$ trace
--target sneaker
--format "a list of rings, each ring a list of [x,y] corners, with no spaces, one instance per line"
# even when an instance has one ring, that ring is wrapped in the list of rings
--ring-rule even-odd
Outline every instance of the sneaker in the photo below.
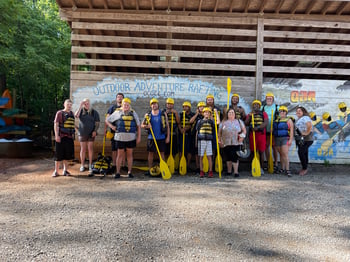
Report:
[[[52,177],[56,177],[60,175],[55,171],[54,171],[52,175]]]
[[[79,170],[80,172],[84,172],[85,171],[85,167],[83,166],[81,166]]]
[[[64,169],[63,176],[70,176],[71,175],[69,171],[65,170]]]
[[[93,171],[91,165],[89,168],[89,173],[92,173]]]
[[[290,170],[285,170],[285,174],[289,177],[293,176],[292,175]]]
[[[265,170],[261,169],[261,175],[264,175],[264,171]]]
[[[134,174],[133,176],[132,173],[129,173],[128,176],[130,178],[134,178]]]
[[[203,178],[204,176],[204,172],[202,171],[200,171],[200,178]]]
[[[213,178],[213,171],[209,171],[208,176],[208,178]]]
[[[120,178],[120,174],[118,173],[116,173],[114,177],[115,179],[119,179]]]
[[[235,176],[233,177],[239,177],[240,176],[239,173],[237,173],[233,175]]]

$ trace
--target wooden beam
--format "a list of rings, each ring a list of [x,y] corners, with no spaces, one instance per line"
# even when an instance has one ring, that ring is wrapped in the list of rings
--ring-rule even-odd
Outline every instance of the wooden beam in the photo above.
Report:
[[[284,2],[284,0],[279,0],[279,1],[275,9],[275,13],[278,14],[279,14],[281,8]]]
[[[264,22],[265,25],[281,26],[296,27],[321,28],[342,29],[350,29],[350,23],[338,22],[317,21],[295,20],[275,19],[266,19],[265,17]]]
[[[301,1],[304,1],[302,0],[296,0],[293,6],[290,11],[290,14],[295,14],[295,12],[299,5]]]
[[[337,10],[336,9],[336,14],[338,15],[342,15],[342,14],[344,10],[348,4],[350,2],[342,2],[339,6]]]
[[[350,52],[350,45],[341,45],[321,44],[317,44],[299,43],[295,43],[275,42],[264,42],[265,48],[266,49],[276,49],[281,50],[279,49],[292,50],[302,50],[306,51],[310,50],[315,51],[323,51],[344,52]]]
[[[169,62],[147,61],[137,61],[125,60],[103,59],[71,59],[72,66],[73,65],[109,66],[128,67],[151,68],[160,68],[183,69],[208,70],[214,70],[219,71],[223,70],[228,71],[247,71],[254,72],[256,67],[253,65],[229,64],[215,64],[193,63]]]
[[[203,1],[204,0],[200,0],[198,8],[198,12],[201,12]]]
[[[99,47],[92,47],[72,46],[71,52],[73,53],[110,54],[134,55],[141,56],[166,56],[170,57],[174,56],[179,57],[191,57],[200,58],[223,59],[233,59],[252,60],[256,60],[256,53],[244,53],[240,52],[236,53],[228,52],[220,52],[198,51],[181,51],[169,49],[165,49],[161,50],[157,49],[119,48]]]
[[[108,42],[123,43],[132,43],[149,44],[168,45],[168,44],[180,46],[199,46],[222,47],[231,47],[240,48],[238,47],[247,48],[256,48],[256,41],[221,41],[211,40],[205,41],[199,40],[177,39],[156,38],[140,37],[131,37],[117,36],[95,35],[87,35],[71,34],[71,40],[82,41]]]
[[[246,3],[244,9],[244,13],[248,13],[250,2],[251,4],[251,0],[247,0],[245,1]]]
[[[264,22],[263,18],[259,18],[258,20],[257,29],[257,39],[256,58],[256,62],[255,83],[255,98],[260,98],[262,93],[263,73],[263,62],[264,42]]]
[[[326,15],[327,12],[332,3],[331,1],[326,1],[323,6],[321,12],[322,15]]]
[[[350,40],[350,34],[343,34],[339,33],[335,34],[326,33],[310,32],[304,32],[284,31],[265,31],[265,37],[289,38],[312,39],[316,39],[321,40],[319,39],[330,40],[336,40],[343,41]]]
[[[218,16],[206,15],[183,15],[183,13],[178,15],[164,15],[164,11],[162,14],[147,14],[123,13],[115,12],[113,13],[102,10],[100,11],[89,12],[83,11],[75,11],[77,12],[66,11],[67,14],[71,14],[71,17],[75,19],[87,19],[103,21],[106,20],[114,20],[118,21],[122,20],[129,21],[140,21],[165,22],[170,21],[180,23],[193,23],[194,19],[197,23],[210,24],[241,24],[254,25],[258,22],[256,17],[233,17],[223,16],[218,13]]]
[[[265,6],[267,0],[263,0],[261,3],[259,10],[259,12],[260,14],[264,12]]]
[[[231,35],[238,36],[236,35],[245,36],[256,36],[256,30],[240,29],[218,28],[196,27],[173,26],[171,27],[166,26],[150,25],[121,24],[104,23],[74,22],[73,21],[72,26],[73,29],[81,29],[104,30],[126,31],[147,32],[161,32],[165,33],[170,32],[174,33],[191,34],[201,34],[208,35],[206,34],[221,35]]]
[[[350,69],[327,68],[318,68],[298,67],[286,67],[268,66],[264,66],[263,69],[264,73],[268,72],[271,73],[273,72],[278,73],[282,73],[303,74],[324,75],[340,75],[349,76],[350,74]]]
[[[350,64],[350,57],[348,56],[328,56],[308,55],[291,55],[271,54],[265,54],[263,55],[264,61],[272,60],[270,61],[295,61],[299,62],[302,61],[313,62],[334,63],[343,63]]]
[[[313,8],[316,3],[317,0],[311,0],[306,9],[305,14],[309,15],[312,11]]]

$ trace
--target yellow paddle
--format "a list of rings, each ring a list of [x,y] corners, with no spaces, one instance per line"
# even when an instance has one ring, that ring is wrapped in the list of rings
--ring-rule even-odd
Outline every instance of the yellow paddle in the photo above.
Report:
[[[172,150],[173,134],[173,115],[174,115],[172,112],[171,119],[171,131],[170,136],[171,134],[170,149],[170,154],[167,160],[167,164],[169,167],[169,171],[170,169],[171,174],[174,174],[175,168],[175,162],[172,154]]]
[[[214,111],[214,121],[216,140],[217,154],[215,160],[215,171],[219,173],[219,178],[221,178],[221,173],[223,168],[222,159],[220,154],[220,150],[218,141],[217,124],[216,125],[217,121],[216,113]]]
[[[274,167],[272,147],[272,137],[273,125],[274,117],[273,112],[273,108],[271,111],[271,121],[270,138],[270,144],[269,151],[268,168],[268,173],[273,174],[274,172]]]
[[[230,78],[227,78],[227,111],[229,108],[230,97],[232,82]]]
[[[254,122],[254,113],[252,113],[252,118],[253,136],[254,153],[254,157],[252,163],[252,176],[255,177],[260,177],[261,175],[261,169],[259,161],[256,154],[256,146],[255,139]]]
[[[182,153],[181,160],[180,158],[179,171],[180,175],[185,175],[187,172],[187,166],[186,159],[184,155],[185,138],[185,132],[184,130],[183,136]],[[185,129],[185,111],[183,111],[183,129]]]
[[[171,177],[171,173],[166,162],[163,160],[158,147],[153,131],[152,126],[150,125],[150,129],[155,145],[159,156],[160,164],[160,169],[162,176],[163,179],[166,180],[170,179]],[[150,120],[148,116],[146,116],[147,122],[150,124]]]
[[[205,151],[203,158],[203,172],[207,173],[209,170],[209,164],[208,159]]]

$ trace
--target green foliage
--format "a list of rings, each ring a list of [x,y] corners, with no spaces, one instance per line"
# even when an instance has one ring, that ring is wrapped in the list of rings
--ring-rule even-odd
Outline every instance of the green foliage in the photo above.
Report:
[[[324,166],[326,167],[330,167],[330,163],[329,160],[324,159]]]
[[[16,90],[16,106],[24,110],[30,115],[40,116],[37,124],[43,131],[48,132],[52,129],[54,115],[58,108],[62,108],[63,102],[69,95],[70,53],[70,30],[67,24],[60,19],[58,12],[58,7],[55,0],[0,0],[0,74],[6,75],[7,87],[12,91]]]

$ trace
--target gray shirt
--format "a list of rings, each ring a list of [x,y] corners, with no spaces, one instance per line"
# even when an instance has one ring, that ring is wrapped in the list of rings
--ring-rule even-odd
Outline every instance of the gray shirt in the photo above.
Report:
[[[96,122],[100,122],[100,118],[98,112],[95,110],[93,108],[89,114],[88,111],[83,108],[80,113],[79,118],[79,123],[78,132],[80,136],[91,136],[95,128],[95,124]]]

